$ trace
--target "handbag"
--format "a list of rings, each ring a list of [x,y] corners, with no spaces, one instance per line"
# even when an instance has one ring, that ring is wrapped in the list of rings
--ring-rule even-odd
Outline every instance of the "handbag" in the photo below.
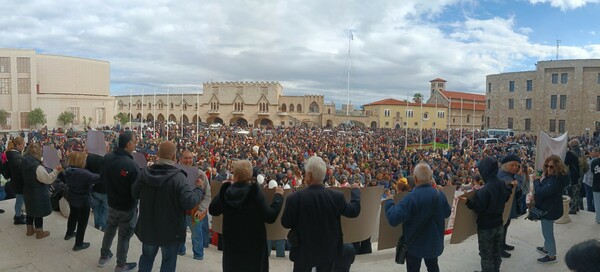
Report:
[[[436,190],[436,197],[434,197],[432,207],[426,220],[422,222],[419,226],[417,233],[411,237],[408,243],[405,243],[404,235],[401,236],[396,246],[396,250],[395,261],[398,264],[404,264],[406,260],[407,249],[412,243],[415,239],[417,237],[423,232],[424,227],[431,222],[433,215],[437,208],[438,201],[439,195],[439,191]]]
[[[526,219],[533,221],[536,221],[541,220],[543,216],[547,214],[547,212],[540,209],[536,207],[533,207],[529,209],[528,217],[527,215]]]

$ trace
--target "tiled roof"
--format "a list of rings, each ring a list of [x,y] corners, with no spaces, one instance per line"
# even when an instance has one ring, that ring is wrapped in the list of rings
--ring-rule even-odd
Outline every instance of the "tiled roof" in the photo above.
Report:
[[[374,102],[364,105],[365,106],[387,105],[406,106],[407,106],[407,102],[391,98],[387,98],[389,99],[385,99],[378,101]],[[423,107],[434,107],[437,106],[433,103],[422,103]],[[408,102],[408,106],[414,107],[415,106],[421,106],[421,103]],[[438,104],[437,107],[440,108],[444,108],[447,106],[441,105],[443,104]]]
[[[431,82],[437,82],[438,81],[447,82],[447,81],[441,78],[436,78],[430,81]]]
[[[473,106],[475,105],[475,110],[478,111],[485,111],[486,107],[486,105],[485,104],[481,104],[465,103],[465,101],[463,101],[462,106],[463,111],[466,110],[473,110]],[[461,109],[461,102],[451,102],[450,105],[451,109]]]
[[[439,92],[447,98],[450,99],[458,99],[462,98],[464,100],[468,100],[485,101],[486,99],[485,95],[470,93],[459,92],[447,91],[440,90]]]

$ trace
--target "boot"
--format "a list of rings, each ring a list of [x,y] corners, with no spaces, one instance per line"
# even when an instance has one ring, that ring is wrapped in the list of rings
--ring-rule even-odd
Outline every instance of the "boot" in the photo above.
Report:
[[[50,232],[49,231],[45,231],[42,229],[37,229],[35,230],[36,234],[36,239],[41,239],[46,237],[50,235]]]
[[[35,233],[33,225],[27,225],[26,228],[27,226],[27,230],[26,234],[27,236],[31,236]]]

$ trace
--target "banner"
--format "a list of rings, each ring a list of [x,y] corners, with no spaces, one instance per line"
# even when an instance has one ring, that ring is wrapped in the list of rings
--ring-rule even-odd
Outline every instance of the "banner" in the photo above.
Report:
[[[143,153],[136,152],[131,153],[133,159],[138,166],[139,168],[143,168],[147,167],[147,161]]]
[[[472,235],[477,234],[477,215],[475,212],[468,208],[466,204],[458,200],[456,207],[456,214],[451,237],[450,244],[456,244],[462,242]],[[477,191],[472,191],[461,195],[468,198],[473,198]]]
[[[86,147],[89,153],[98,155],[103,156],[106,154],[106,143],[104,137],[104,133],[100,131],[92,130],[91,130],[87,132]]]
[[[58,155],[58,151],[53,147],[49,146],[43,146],[42,154],[43,160],[43,165],[46,167],[53,169],[59,165],[60,165],[60,159]]]
[[[399,224],[398,226],[394,227],[390,225],[388,220],[385,214],[384,206],[385,202],[381,201],[381,207],[379,225],[379,235],[377,240],[378,244],[377,250],[382,250],[391,248],[395,248],[399,239],[403,232],[403,224]],[[408,192],[398,192],[393,199],[394,203],[397,204],[405,198],[408,194]]]
[[[381,197],[384,190],[383,186],[375,186],[373,187],[368,187],[360,188],[360,202],[361,208],[359,216],[355,218],[349,218],[342,216],[341,221],[344,243],[348,243],[357,242],[365,240],[373,235],[377,229],[378,222],[377,217],[378,216],[381,204]],[[350,192],[352,188],[340,188],[336,187],[331,189],[343,192],[347,202],[350,202]]]
[[[567,150],[568,140],[568,131],[559,137],[553,138],[548,135],[542,131],[540,131],[538,137],[536,148],[535,170],[543,170],[543,166],[545,159],[552,155],[557,155],[564,161]]]

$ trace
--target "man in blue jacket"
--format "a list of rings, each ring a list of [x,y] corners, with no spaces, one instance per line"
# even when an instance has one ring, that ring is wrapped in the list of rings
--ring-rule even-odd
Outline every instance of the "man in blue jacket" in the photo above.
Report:
[[[461,202],[466,203],[467,207],[477,213],[477,229],[479,248],[479,254],[481,258],[481,262],[482,272],[498,272],[502,261],[501,254],[503,243],[503,217],[504,207],[510,196],[510,192],[506,187],[505,183],[497,178],[498,170],[498,161],[493,157],[486,157],[478,166],[479,171],[485,183],[484,187],[477,191],[474,198],[469,199],[465,197],[460,197]]]
[[[415,188],[401,201],[395,206],[390,194],[385,201],[385,213],[390,225],[395,226],[401,223],[404,223],[403,227],[404,235],[408,240],[414,237],[407,249],[406,259],[407,271],[412,272],[420,270],[421,260],[424,259],[428,272],[435,272],[440,271],[438,263],[438,257],[442,254],[444,247],[445,218],[449,217],[451,213],[451,209],[444,194],[432,187],[432,178],[433,172],[430,166],[422,162],[416,165],[414,170]],[[429,222],[423,222],[430,217],[430,213],[433,213]]]

